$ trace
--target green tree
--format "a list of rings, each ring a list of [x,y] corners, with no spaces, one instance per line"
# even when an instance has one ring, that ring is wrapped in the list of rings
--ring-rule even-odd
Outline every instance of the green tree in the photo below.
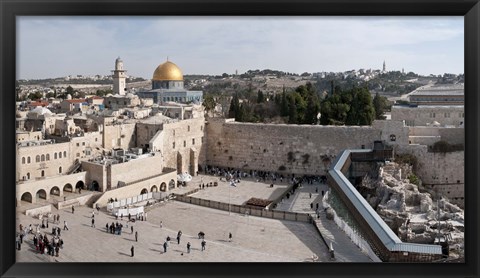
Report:
[[[68,94],[73,95],[74,91],[74,89],[69,85],[66,89],[66,94]]]
[[[240,105],[239,102],[238,95],[236,94],[234,94],[231,101],[229,111],[229,115],[228,113],[229,118],[233,118],[237,119],[237,115],[239,112]]]
[[[383,96],[380,96],[379,93],[376,93],[375,97],[373,99],[373,104],[375,111],[375,119],[382,120],[386,119],[386,117],[384,115],[386,109],[388,105],[387,102],[387,98]]]
[[[265,98],[264,93],[260,90],[258,90],[257,97],[257,103],[261,103],[265,102]]]
[[[214,109],[216,105],[216,104],[215,100],[211,94],[209,94],[205,96],[203,103],[202,103],[205,108],[205,109],[207,113]]]
[[[288,123],[292,124],[296,124],[298,119],[296,103],[295,102],[295,98],[293,95],[289,95],[288,100],[289,98],[289,115],[288,113],[289,118]]]

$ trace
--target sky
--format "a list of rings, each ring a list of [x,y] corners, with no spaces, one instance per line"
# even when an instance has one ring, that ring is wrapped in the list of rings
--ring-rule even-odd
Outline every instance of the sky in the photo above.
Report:
[[[385,60],[387,70],[410,71],[424,75],[449,73],[460,74],[464,72],[464,20],[462,16],[400,17],[372,17],[278,16],[210,17],[164,16],[136,17],[104,16],[65,17],[57,16],[17,16],[17,79],[36,79],[60,77],[71,75],[109,75],[114,68],[116,58],[121,57],[128,75],[150,79],[158,65],[168,60],[178,65],[185,74],[208,74],[212,75],[242,73],[248,70],[270,69],[301,74],[305,72],[341,72],[356,69],[381,69]]]

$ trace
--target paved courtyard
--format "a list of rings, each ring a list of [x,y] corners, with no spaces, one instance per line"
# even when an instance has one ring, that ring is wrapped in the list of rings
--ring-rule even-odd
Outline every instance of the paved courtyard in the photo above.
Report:
[[[32,242],[32,234],[26,238],[21,250],[17,252],[17,261],[22,262],[55,261],[64,262],[300,262],[310,260],[314,253],[319,256],[319,261],[328,261],[328,252],[315,228],[309,223],[276,220],[237,214],[174,201],[154,208],[147,213],[147,221],[140,221],[133,224],[134,231],[138,231],[139,239],[137,243],[125,220],[119,221],[124,227],[121,235],[114,235],[106,232],[105,224],[117,221],[103,209],[95,217],[96,228],[91,227],[92,208],[84,207],[77,207],[73,215],[70,209],[55,210],[51,213],[60,214],[61,236],[65,243],[58,257],[36,254]],[[229,190],[242,189],[243,193],[233,198],[238,204],[251,197],[268,198],[280,193],[279,188],[267,188],[267,184],[242,182],[235,188],[225,183],[218,186],[206,189],[196,194],[210,199],[221,200]],[[17,214],[17,222],[24,226],[40,224],[40,220],[21,214]],[[200,240],[197,235],[199,231],[204,231],[207,244],[205,251],[201,251]],[[195,179],[188,186],[179,188],[176,193],[190,190],[198,186]],[[163,252],[163,243],[168,235],[172,238],[166,253]],[[183,233],[180,245],[176,241],[176,234],[180,229]],[[42,233],[46,233],[49,237],[53,223],[49,223],[49,229],[42,229]],[[191,254],[186,253],[186,245],[189,240],[192,245]],[[63,220],[68,221],[69,231],[63,231]],[[135,248],[135,257],[129,256],[132,244]],[[211,178],[218,181],[218,177],[204,176],[204,182]],[[232,243],[227,240],[230,231],[233,235]],[[255,194],[257,190],[262,193]]]

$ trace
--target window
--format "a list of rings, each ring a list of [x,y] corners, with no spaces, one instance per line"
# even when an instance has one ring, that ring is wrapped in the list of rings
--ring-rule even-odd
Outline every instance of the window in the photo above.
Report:
[[[44,177],[45,175],[45,173],[43,169],[41,172],[41,177]]]
[[[45,161],[45,156],[43,153],[41,156],[41,160],[42,162]]]
[[[54,159],[57,159],[57,153],[54,153]]]
[[[30,173],[27,173],[27,179],[30,179]]]
[[[201,127],[201,131],[203,131],[203,124]]]
[[[76,146],[79,147],[81,145],[78,143],[76,143]]]
[[[175,149],[175,142],[173,142],[173,144],[172,148]]]
[[[184,144],[183,144],[185,148],[186,146],[186,141],[184,139]]]
[[[445,113],[444,114],[445,119],[446,118],[450,118],[450,114],[451,113],[447,112]]]
[[[62,153],[60,151],[59,153],[59,157],[61,160],[62,157]]]
[[[188,131],[190,131],[190,126],[188,126]]]
[[[36,158],[36,162],[40,162],[40,155],[37,155]]]
[[[205,138],[201,137],[201,142],[203,143],[204,140],[203,139]]]
[[[195,139],[193,137],[192,141],[192,145],[195,145]]]
[[[173,130],[173,136],[175,136],[175,130]]]
[[[76,157],[80,157],[80,153],[76,153]]]
[[[82,146],[85,146],[85,142],[82,142]]]
[[[95,142],[99,141],[98,140],[98,138],[95,138]]]
[[[430,112],[430,118],[435,118],[435,113],[434,112]]]
[[[49,161],[50,159],[50,155],[48,154],[46,154],[46,160]]]
[[[58,169],[59,173],[62,173],[62,167],[59,167],[59,171]]]
[[[66,159],[67,153],[66,155],[66,151],[64,151],[63,154]]]
[[[25,164],[25,160],[26,161],[24,156],[23,158],[22,156],[22,164]]]
[[[29,157],[27,157],[27,163],[30,164],[31,162],[31,158]]]

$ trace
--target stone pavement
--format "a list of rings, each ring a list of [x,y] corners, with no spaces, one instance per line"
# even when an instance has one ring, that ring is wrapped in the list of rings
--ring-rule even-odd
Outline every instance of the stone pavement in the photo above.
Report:
[[[60,215],[61,236],[65,244],[58,257],[36,254],[32,242],[32,234],[26,238],[21,250],[17,252],[17,262],[28,262],[54,261],[65,262],[293,262],[312,261],[312,255],[317,254],[319,262],[331,262],[328,251],[315,228],[312,224],[301,222],[277,220],[243,215],[174,201],[170,201],[147,211],[147,221],[138,221],[133,224],[134,232],[138,230],[139,238],[137,243],[125,219],[118,222],[123,224],[124,228],[121,235],[113,235],[106,232],[105,224],[117,221],[103,209],[95,217],[96,228],[91,227],[91,217],[93,209],[85,206],[76,207],[74,215],[70,209],[58,210],[54,207],[52,213]],[[232,203],[241,204],[250,197],[265,198],[274,198],[288,187],[286,183],[269,188],[268,183],[258,183],[252,180],[243,180],[235,188],[224,182],[219,182],[219,186],[206,188],[194,195],[203,198],[220,201],[231,200]],[[334,222],[321,218],[316,222],[325,237],[333,243],[336,253],[336,261],[364,262],[370,260],[337,228]],[[310,208],[310,202],[319,200],[321,189],[315,194],[315,186],[305,185],[294,195],[282,202],[277,209],[306,213],[314,213]],[[185,187],[180,187],[170,192],[179,194],[193,190],[202,182],[218,181],[218,177],[208,176],[197,176]],[[24,225],[42,223],[38,220],[17,212],[17,230],[20,223]],[[200,240],[197,235],[200,230],[206,234],[207,247],[205,251],[201,251]],[[172,237],[167,252],[163,253],[163,244],[167,236]],[[42,229],[42,233],[46,233],[51,239],[52,222],[47,229]],[[179,246],[176,241],[176,234],[180,229],[183,234]],[[187,240],[193,245],[190,255],[186,251]],[[63,231],[63,220],[68,221],[69,231]],[[132,244],[135,248],[135,257],[129,256]],[[233,233],[233,242],[228,241],[228,232]],[[312,199],[307,195],[312,192]],[[232,197],[235,189],[235,197]]]
[[[319,214],[320,218],[316,218],[315,223],[328,244],[332,243],[333,248],[335,252],[335,261],[340,262],[372,262],[368,255],[362,252],[338,226],[332,220],[328,220],[324,211],[321,200],[322,196],[321,194],[322,190],[325,192],[329,190],[329,187],[325,184],[314,183],[313,185],[304,185],[296,190],[295,194],[288,199],[284,199],[277,207],[277,209],[295,212],[309,213],[313,216],[315,216],[316,205],[318,202],[319,210]],[[314,210],[309,206],[312,202]],[[310,192],[313,196],[310,198]]]

